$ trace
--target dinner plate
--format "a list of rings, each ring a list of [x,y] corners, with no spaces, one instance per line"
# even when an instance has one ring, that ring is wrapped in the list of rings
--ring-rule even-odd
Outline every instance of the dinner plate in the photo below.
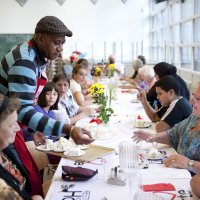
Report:
[[[74,155],[73,152],[67,151],[64,152],[64,156],[65,155],[69,157],[78,157],[84,155],[86,152],[84,150],[80,150],[80,153],[78,155]]]
[[[139,103],[139,101],[135,99],[131,100],[131,103]]]
[[[39,145],[41,146],[37,146],[36,149],[42,151],[52,151],[54,149],[52,148],[48,148],[47,150],[46,145]]]
[[[142,126],[137,126],[135,123],[135,127],[138,128],[148,128],[152,125],[151,124],[150,122],[144,122],[146,123]]]
[[[146,158],[149,160],[162,160],[166,157],[164,155],[160,153],[160,155],[154,158],[150,157]]]

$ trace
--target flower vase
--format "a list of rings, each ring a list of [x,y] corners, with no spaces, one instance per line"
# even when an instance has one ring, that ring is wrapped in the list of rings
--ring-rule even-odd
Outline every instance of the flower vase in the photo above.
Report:
[[[110,123],[109,122],[107,123],[103,123],[99,124],[96,130],[96,138],[102,139],[107,138],[110,136]]]

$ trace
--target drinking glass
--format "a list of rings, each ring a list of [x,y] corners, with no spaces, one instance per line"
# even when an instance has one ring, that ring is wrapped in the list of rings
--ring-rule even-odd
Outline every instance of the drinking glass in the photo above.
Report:
[[[124,141],[119,144],[119,158],[120,168],[123,170],[126,175],[128,182],[130,199],[132,199],[134,193],[141,189],[141,176],[137,169],[139,168],[139,159],[140,144],[135,144],[134,142],[130,141]]]
[[[139,153],[138,153],[140,149],[140,144],[135,144],[134,142],[130,141],[124,141],[119,144],[119,159],[120,167],[125,173],[129,173],[134,172],[134,168],[135,169],[138,167],[139,163]]]

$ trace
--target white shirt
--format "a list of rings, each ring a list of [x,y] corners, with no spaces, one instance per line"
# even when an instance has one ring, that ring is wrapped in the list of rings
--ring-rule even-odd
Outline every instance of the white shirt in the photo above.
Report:
[[[80,84],[79,84],[73,79],[71,79],[70,82],[70,89],[73,95],[75,92],[80,92],[81,94],[81,96],[84,102],[84,96],[83,96]],[[77,100],[75,99],[74,99],[75,101]]]

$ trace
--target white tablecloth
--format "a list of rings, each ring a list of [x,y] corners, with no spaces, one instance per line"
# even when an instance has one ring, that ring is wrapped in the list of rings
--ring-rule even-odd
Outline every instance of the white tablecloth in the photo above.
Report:
[[[112,106],[114,109],[114,114],[109,122],[110,129],[109,134],[111,135],[107,139],[97,140],[93,144],[114,148],[116,152],[105,156],[106,163],[100,165],[89,163],[84,163],[83,167],[89,168],[94,170],[98,169],[99,174],[85,182],[66,182],[61,179],[62,170],[60,166],[65,165],[76,166],[73,161],[63,158],[61,160],[54,176],[51,186],[45,199],[48,200],[101,200],[105,199],[112,200],[130,200],[128,183],[126,186],[119,186],[107,184],[107,179],[111,168],[119,165],[119,156],[117,155],[119,142],[126,140],[131,140],[132,133],[134,129],[134,123],[135,117],[139,114],[149,121],[140,103],[131,103],[132,100],[135,94],[125,93],[121,93],[120,88],[117,94],[117,100],[112,102]],[[141,179],[142,184],[165,183],[171,183],[175,186],[176,190],[169,193],[178,194],[178,190],[191,190],[189,183],[191,177],[189,172],[184,169],[167,168],[162,164],[149,164],[149,169],[140,169]],[[168,146],[159,144],[157,148],[166,150],[168,156],[174,152],[174,150]],[[142,149],[149,149],[152,145],[142,141],[141,146]],[[83,125],[91,120],[91,118],[86,118],[78,122],[78,125]],[[68,186],[72,184],[68,191],[69,192],[62,192],[62,186]],[[154,131],[155,124],[152,123],[152,126],[147,130]],[[166,194],[161,195],[170,200],[171,196]],[[101,161],[96,159],[95,163],[99,163]]]

